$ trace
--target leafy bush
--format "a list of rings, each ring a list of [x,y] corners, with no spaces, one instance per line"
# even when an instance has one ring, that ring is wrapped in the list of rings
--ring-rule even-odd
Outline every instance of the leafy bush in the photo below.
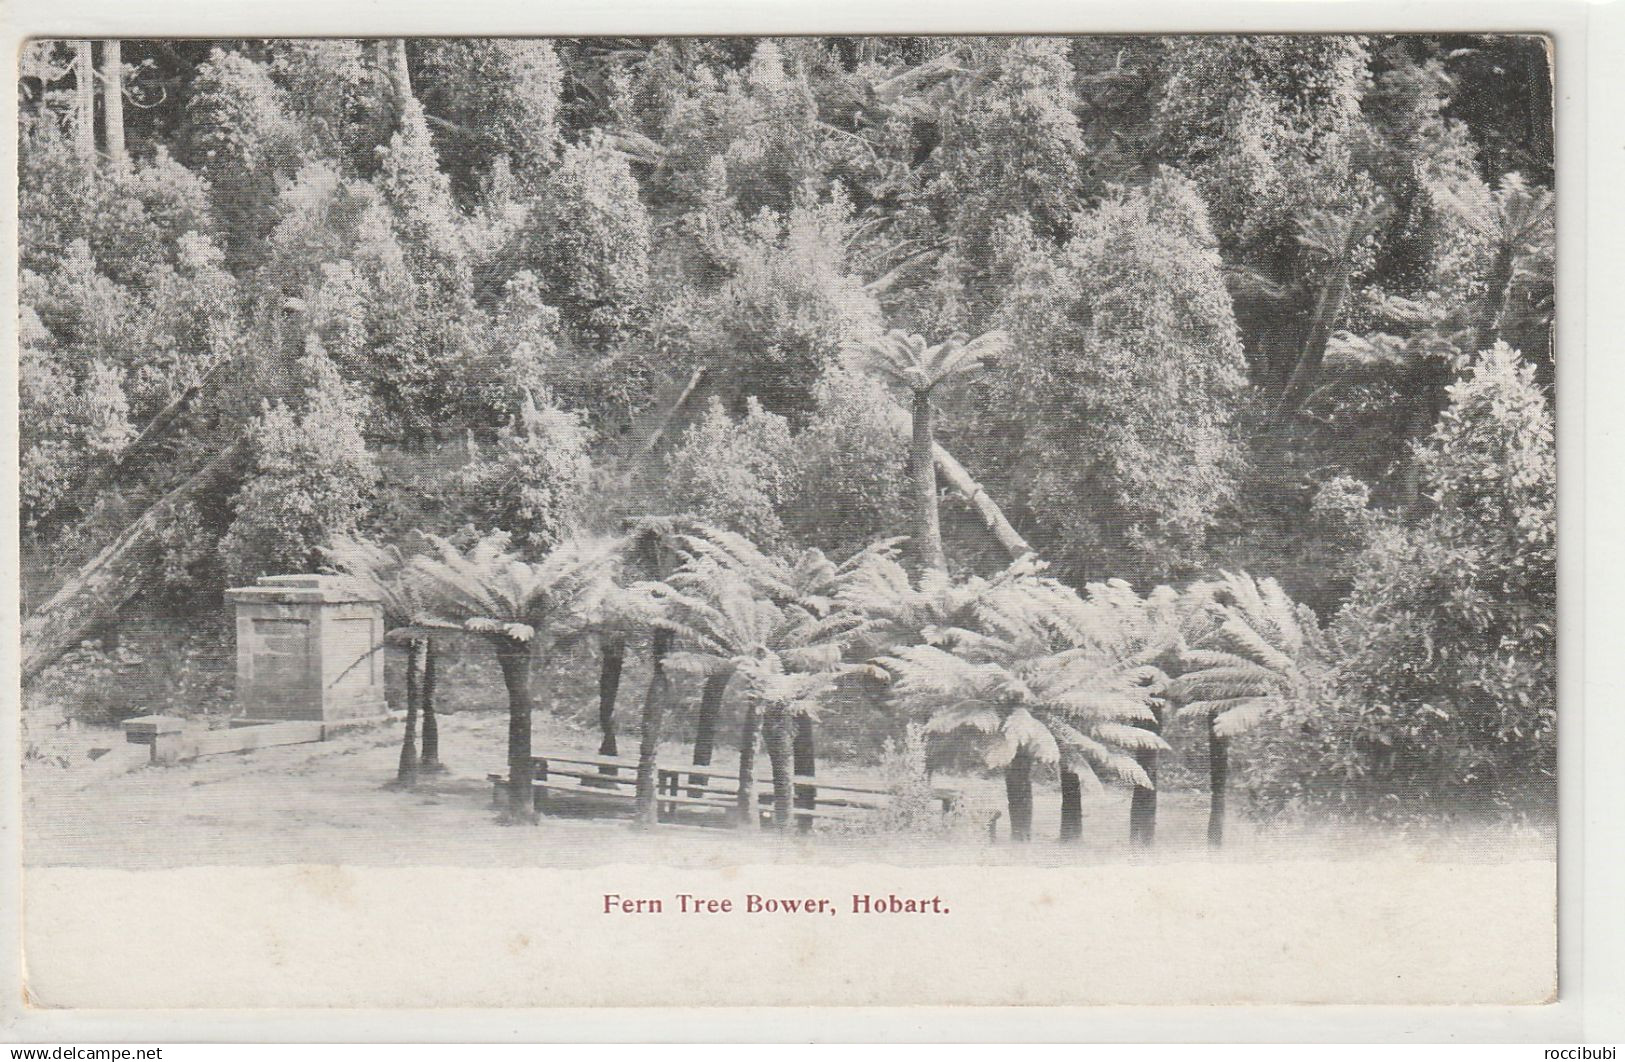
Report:
[[[359,429],[366,406],[317,347],[299,363],[307,384],[300,409],[281,402],[267,407],[250,430],[256,455],[256,472],[234,498],[236,516],[218,548],[228,577],[243,584],[263,574],[310,570],[319,560],[319,548],[332,536],[353,531],[368,502],[378,472]]]
[[[1554,797],[1556,703],[1555,458],[1552,419],[1531,367],[1503,344],[1474,361],[1451,390],[1450,405],[1419,455],[1423,484],[1435,508],[1418,524],[1389,519],[1377,527],[1360,558],[1351,597],[1331,628],[1335,662],[1322,703],[1300,712],[1257,787],[1266,808],[1296,803],[1330,803],[1369,814],[1490,813],[1505,803],[1533,796],[1538,804]]]
[[[597,141],[567,148],[554,171],[548,175],[522,229],[517,234],[513,256],[518,268],[528,269],[541,279],[545,299],[559,310],[568,328],[593,345],[608,346],[630,334],[644,315],[647,299],[650,221],[625,157]]]
[[[1246,383],[1242,347],[1203,202],[1190,182],[1169,170],[1141,190],[1120,193],[1077,219],[1075,234],[1058,256],[1039,241],[1026,241],[1019,254],[1019,276],[999,313],[1014,348],[989,377],[996,398],[989,406],[981,436],[1002,449],[1017,442],[1024,474],[1006,489],[1022,493],[1040,532],[1032,542],[1075,580],[1110,574],[1144,581],[1188,570],[1199,560],[1208,530],[1231,492],[1240,454],[1231,426]]]
[[[786,217],[764,210],[740,232],[720,234],[717,249],[727,275],[717,291],[699,300],[688,323],[689,345],[713,364],[732,395],[757,397],[768,411],[801,420],[811,408],[818,381],[838,364],[844,345],[879,332],[880,308],[851,268],[848,247],[855,228],[850,205],[838,190],[826,203],[803,197]]]
[[[696,515],[702,520],[746,535],[767,549],[780,542],[783,531],[778,509],[786,502],[793,450],[789,426],[782,417],[764,411],[754,398],[748,400],[745,416],[737,421],[727,414],[720,398],[713,397],[703,418],[685,432],[678,447],[668,459],[668,496],[676,510]]]
[[[501,430],[492,456],[476,456],[463,471],[461,486],[467,515],[479,525],[507,532],[516,546],[528,554],[540,555],[556,544],[575,523],[581,501],[593,474],[588,452],[593,436],[578,413],[558,409],[544,390],[537,400],[527,393],[515,424]]]
[[[426,110],[443,120],[434,131],[440,156],[444,158],[460,203],[470,203],[499,160],[529,186],[540,180],[556,159],[560,138],[558,118],[564,73],[551,41],[524,39],[433,39],[409,42],[418,66],[413,85]]]
[[[1367,74],[1368,53],[1359,38],[1324,35],[1235,37],[1186,37],[1168,41],[1167,78],[1158,101],[1160,137],[1166,157],[1185,165],[1211,207],[1214,227],[1227,247],[1282,240],[1293,219],[1328,201],[1348,187],[1351,164],[1351,133],[1360,121],[1360,101]]]
[[[880,757],[878,775],[892,798],[873,819],[861,822],[858,828],[864,832],[932,836],[965,835],[973,828],[972,813],[962,804],[945,813],[936,795],[928,765],[929,753],[926,728],[920,723],[906,723],[901,741],[886,738]]]
[[[387,78],[369,58],[363,41],[327,38],[270,41],[266,47],[270,76],[285,91],[288,110],[321,155],[339,163],[346,174],[370,176],[378,169],[378,149],[388,142],[393,126],[392,90]]]
[[[998,236],[1010,217],[1019,217],[1045,240],[1061,240],[1079,203],[1080,169],[1085,150],[1076,115],[1078,104],[1066,39],[1015,37],[978,40],[971,46],[972,60],[981,66],[978,91],[953,93],[942,110],[941,173],[930,189],[937,216],[951,219],[952,253],[965,280],[966,316],[953,324],[971,333],[980,332],[1009,279],[995,261]]]
[[[699,66],[686,77],[671,70],[664,62],[649,64],[642,89],[647,107],[658,112],[656,137],[671,148],[661,159],[653,181],[665,196],[690,207],[700,204],[718,185],[747,217],[763,209],[786,212],[803,183],[821,174],[823,147],[817,103],[803,71],[787,62],[778,41],[758,40],[746,69],[717,72],[711,65]]]
[[[227,258],[234,270],[259,264],[265,253],[264,241],[277,221],[278,182],[298,171],[309,147],[304,133],[292,116],[286,91],[273,80],[269,68],[239,52],[216,48],[197,72],[187,104],[182,139],[182,161],[209,182],[214,212],[226,237]]]
[[[794,462],[779,510],[784,524],[797,545],[818,547],[835,556],[846,556],[869,543],[904,533],[908,513],[904,501],[909,440],[894,418],[895,407],[882,386],[870,378],[837,369],[823,376],[814,392],[815,410],[807,425],[794,438]]]

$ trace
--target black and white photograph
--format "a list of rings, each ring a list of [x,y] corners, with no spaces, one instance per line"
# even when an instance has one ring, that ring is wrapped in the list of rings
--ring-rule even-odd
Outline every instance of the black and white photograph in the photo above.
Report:
[[[30,39],[18,59],[16,264],[21,806],[29,999],[44,1007],[786,1003],[1549,1003],[1557,992],[1558,594],[1556,49],[1538,33]],[[210,961],[115,978],[96,963],[110,925],[132,949],[214,936],[264,982],[234,983]],[[362,976],[312,942],[333,903],[434,945],[438,976],[371,937],[350,949],[386,971]],[[535,928],[481,937],[469,921],[523,898]],[[246,901],[231,874],[282,883]],[[70,882],[112,889],[88,905]]]

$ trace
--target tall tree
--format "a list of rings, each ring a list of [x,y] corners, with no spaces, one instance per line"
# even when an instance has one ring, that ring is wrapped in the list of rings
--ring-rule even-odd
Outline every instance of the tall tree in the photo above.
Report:
[[[953,338],[931,347],[922,337],[894,330],[881,338],[854,348],[866,369],[906,389],[911,396],[912,438],[909,459],[913,520],[909,551],[917,573],[948,568],[942,542],[936,475],[933,394],[944,384],[979,371],[990,358],[1005,350],[1006,338],[1002,332],[988,333],[969,341]]]
[[[106,152],[114,168],[122,170],[127,164],[124,119],[124,75],[122,57],[122,42],[116,39],[102,41],[103,67],[102,71],[103,87],[103,106]]]
[[[1242,347],[1202,199],[1188,180],[1165,170],[1144,189],[1119,193],[1078,218],[1073,238],[1056,254],[1038,240],[1026,241],[1018,255],[1018,275],[999,314],[1010,335],[1010,351],[988,375],[989,398],[978,417],[979,436],[998,445],[1000,466],[1022,469],[1005,487],[1025,509],[1030,541],[1074,583],[1112,575],[1141,580],[1168,578],[1196,567],[1217,514],[1232,492],[1241,454],[1233,425],[1246,382]]]
[[[432,611],[428,622],[483,635],[494,648],[509,696],[508,757],[508,822],[535,822],[531,731],[535,706],[531,677],[533,657],[548,637],[575,620],[602,585],[600,576],[614,561],[616,543],[594,539],[573,539],[562,544],[537,563],[527,563],[508,551],[508,536],[499,532],[484,537],[464,552],[445,540],[430,537],[435,551],[415,557],[411,568]]]
[[[73,128],[76,152],[81,162],[88,167],[94,164],[96,154],[94,124],[95,120],[95,87],[92,42],[87,40],[74,41],[75,65],[75,102]]]

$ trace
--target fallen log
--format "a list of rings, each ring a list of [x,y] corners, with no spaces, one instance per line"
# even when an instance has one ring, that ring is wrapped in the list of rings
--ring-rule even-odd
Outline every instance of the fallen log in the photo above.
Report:
[[[222,451],[179,486],[151,506],[115,540],[88,562],[45,604],[26,618],[22,631],[22,682],[29,682],[49,665],[117,613],[151,578],[156,560],[156,534],[179,507],[197,497],[229,486],[241,472],[242,460],[248,452],[247,441],[240,439]]]

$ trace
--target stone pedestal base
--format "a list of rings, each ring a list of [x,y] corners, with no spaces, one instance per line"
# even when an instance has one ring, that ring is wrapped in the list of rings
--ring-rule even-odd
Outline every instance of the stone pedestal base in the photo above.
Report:
[[[237,650],[237,700],[244,715],[255,720],[332,722],[385,716],[383,652],[384,624],[380,605],[357,592],[350,580],[331,575],[292,575],[260,578],[257,586],[228,590],[226,598],[236,606]]]

